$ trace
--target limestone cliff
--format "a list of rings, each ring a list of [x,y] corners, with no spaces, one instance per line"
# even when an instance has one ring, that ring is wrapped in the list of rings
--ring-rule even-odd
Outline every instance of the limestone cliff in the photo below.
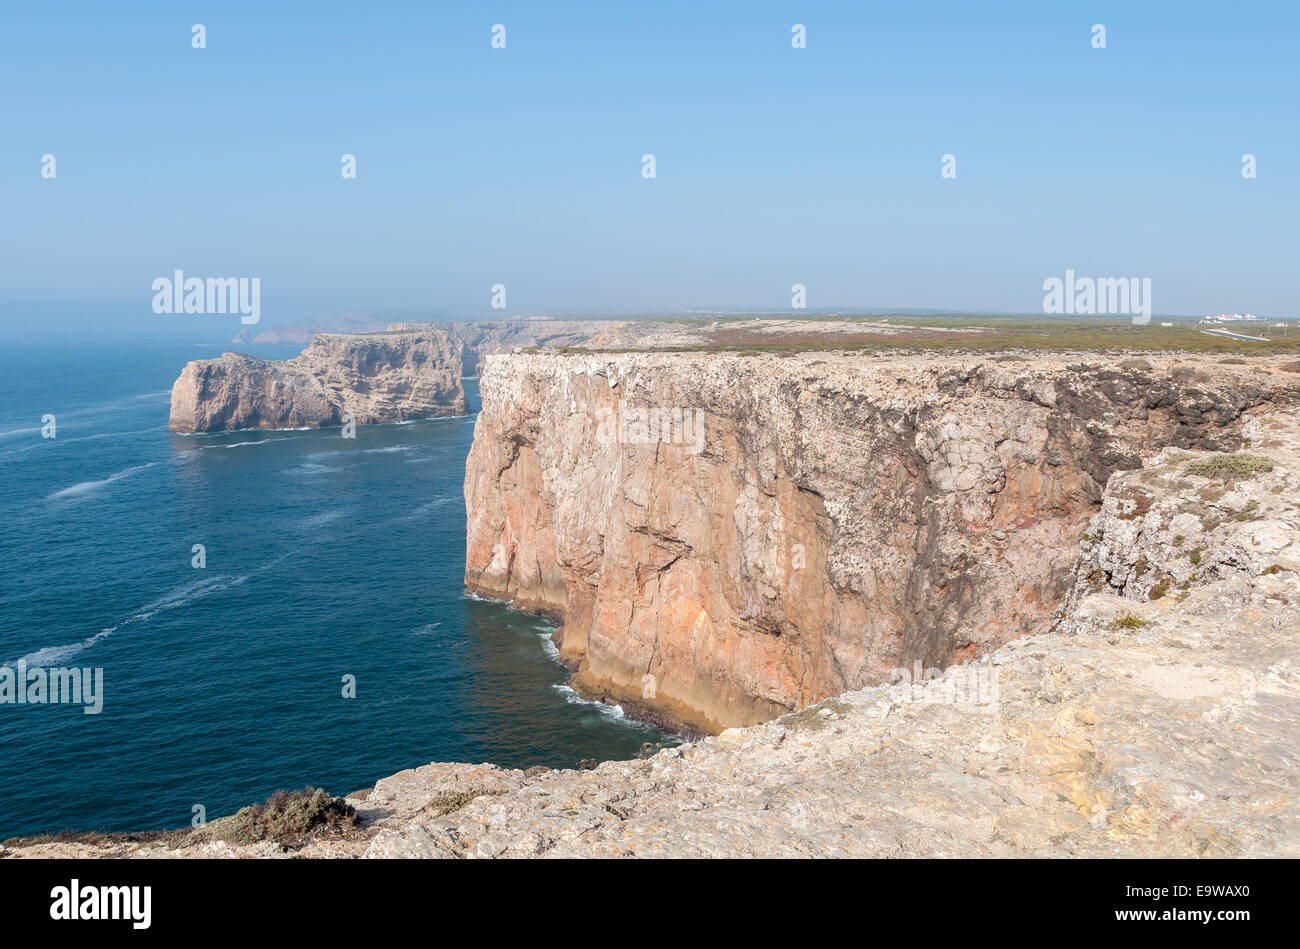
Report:
[[[359,425],[466,413],[467,404],[462,384],[462,348],[443,330],[425,329],[417,331],[348,335],[320,334],[299,356],[281,363],[229,352],[217,359],[190,361],[173,385],[169,429],[175,432],[208,432],[252,428],[295,428],[339,425],[347,414]]]
[[[1239,418],[1248,407],[1300,399],[1300,384],[1265,360],[1241,368],[1156,357],[1126,369],[1093,354],[1011,357],[897,355],[658,353],[582,354],[549,352],[488,357],[480,382],[483,401],[464,482],[468,517],[467,589],[563,620],[556,640],[581,692],[619,702],[638,714],[706,733],[760,722],[854,688],[890,681],[900,668],[942,669],[1047,626],[1068,588],[1077,548],[1109,477],[1166,446],[1225,450],[1240,445]]]

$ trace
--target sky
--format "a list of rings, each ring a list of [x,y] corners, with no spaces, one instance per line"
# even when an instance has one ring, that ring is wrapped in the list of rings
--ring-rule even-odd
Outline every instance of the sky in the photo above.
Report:
[[[28,2],[5,0],[0,25],[0,327],[11,333],[206,326],[235,333],[239,316],[154,314],[152,281],[166,275],[261,278],[261,328],[346,312],[472,317],[739,309],[790,311],[793,284],[804,285],[808,310],[928,308],[1040,313],[1049,276],[1150,277],[1155,313],[1196,315],[1229,311],[1300,317],[1297,258],[1300,199],[1300,3],[1016,2],[894,4],[789,2],[509,3]],[[356,179],[342,177],[343,154],[356,155]],[[1255,155],[1256,178],[1242,178],[1242,155]],[[491,308],[493,285],[506,287],[506,308]],[[792,47],[792,25],[806,27],[806,49]],[[956,177],[941,176],[943,155],[955,156]],[[1094,24],[1105,25],[1106,48],[1093,48]],[[206,48],[193,48],[193,24],[204,25]],[[55,178],[41,176],[45,154],[55,155]],[[505,48],[492,47],[494,24],[505,26]],[[655,178],[642,175],[645,154],[655,155]]]

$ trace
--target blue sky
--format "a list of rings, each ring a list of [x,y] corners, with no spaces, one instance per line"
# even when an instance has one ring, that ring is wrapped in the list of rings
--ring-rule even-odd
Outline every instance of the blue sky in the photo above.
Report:
[[[0,325],[150,327],[175,318],[152,314],[150,281],[179,268],[194,276],[261,276],[263,327],[335,312],[395,311],[487,317],[492,284],[507,285],[507,315],[710,308],[786,309],[794,282],[806,285],[809,308],[918,307],[1036,312],[1044,278],[1072,269],[1081,275],[1151,277],[1157,313],[1251,312],[1300,316],[1296,260],[1300,178],[1300,76],[1295,65],[1300,9],[1296,3],[805,3],[132,3],[128,14],[102,3],[6,2],[0,38]],[[340,177],[342,154],[357,155],[357,180]],[[791,24],[807,26],[807,49],[791,49]],[[944,153],[957,156],[957,179],[939,177]],[[190,48],[193,23],[207,27],[207,49]],[[1091,48],[1092,24],[1106,24],[1107,49]],[[1242,154],[1256,155],[1258,178],[1241,178]],[[506,25],[507,48],[491,48],[492,24]],[[57,179],[40,176],[44,153],[56,155]],[[656,179],[641,177],[642,154],[656,155]],[[235,332],[237,316],[207,318]]]

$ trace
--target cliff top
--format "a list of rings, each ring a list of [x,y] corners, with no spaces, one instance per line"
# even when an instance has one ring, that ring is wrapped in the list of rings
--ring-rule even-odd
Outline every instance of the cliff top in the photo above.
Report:
[[[582,348],[604,351],[647,350],[758,351],[789,352],[847,349],[875,351],[904,350],[933,350],[950,354],[964,351],[1191,352],[1235,354],[1276,353],[1300,353],[1300,326],[1295,334],[1272,327],[1269,332],[1278,335],[1266,342],[1251,342],[1210,334],[1193,324],[1181,323],[1171,326],[1110,323],[1098,320],[1064,320],[885,317],[881,318],[809,317],[792,319],[772,318],[623,322],[591,338]]]

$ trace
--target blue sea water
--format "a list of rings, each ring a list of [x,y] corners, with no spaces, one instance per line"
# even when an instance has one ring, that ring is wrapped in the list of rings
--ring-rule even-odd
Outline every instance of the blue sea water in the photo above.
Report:
[[[546,622],[463,594],[465,514],[461,488],[474,417],[357,427],[355,440],[332,430],[173,435],[166,431],[171,383],[186,360],[217,355],[223,347],[122,343],[101,347],[18,346],[0,354],[0,665],[103,668],[103,712],[87,716],[79,706],[0,704],[0,838],[61,829],[136,830],[186,826],[197,803],[213,818],[265,798],[275,789],[316,785],[342,795],[399,770],[433,761],[486,761],[512,767],[573,767],[583,758],[629,757],[645,742],[672,742],[663,732],[567,693]],[[292,356],[300,345],[251,349],[268,359]],[[56,438],[42,438],[42,415],[55,415]],[[356,676],[356,697],[344,698],[344,676]],[[196,543],[206,550],[206,567],[192,566]],[[478,409],[475,382],[468,381],[471,411]]]

